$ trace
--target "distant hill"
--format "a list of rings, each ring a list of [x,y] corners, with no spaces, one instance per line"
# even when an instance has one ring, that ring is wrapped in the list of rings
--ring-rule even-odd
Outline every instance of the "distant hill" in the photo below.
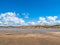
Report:
[[[48,26],[42,26],[38,25],[36,26],[20,26],[20,28],[60,28],[60,25]]]
[[[34,26],[0,26],[0,28],[60,28],[60,25],[49,26],[47,25],[44,26],[38,25]]]

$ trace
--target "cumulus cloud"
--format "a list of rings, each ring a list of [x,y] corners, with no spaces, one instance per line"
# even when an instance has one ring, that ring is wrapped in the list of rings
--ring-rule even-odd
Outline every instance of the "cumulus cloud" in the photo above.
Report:
[[[48,16],[47,19],[51,22],[57,21],[55,20],[59,17],[55,16]]]
[[[29,18],[29,13],[22,13],[22,14],[24,17],[25,18]]]
[[[25,22],[22,18],[18,18],[16,13],[11,12],[7,12],[7,13],[0,14],[0,25],[21,25],[25,23]]]
[[[42,17],[39,17],[39,21],[37,21],[41,24],[39,25],[43,25],[47,23],[46,18]]]
[[[38,23],[41,25],[53,25],[60,24],[60,20],[57,20],[58,16],[48,16],[44,17],[39,17],[39,19]]]
[[[12,12],[8,12],[0,14],[0,26],[19,26],[26,25],[24,26],[31,25],[51,25],[49,26],[53,25],[57,25],[55,24],[59,25],[60,24],[60,20],[57,20],[58,16],[49,16],[43,17],[39,17],[39,20],[35,21],[35,22],[30,20],[29,22],[24,22],[26,21],[22,18],[19,18],[16,13]],[[28,18],[30,17],[26,15],[29,15],[24,13],[22,14],[26,16],[26,18]]]
[[[32,21],[26,23],[29,25],[36,25],[36,22]]]

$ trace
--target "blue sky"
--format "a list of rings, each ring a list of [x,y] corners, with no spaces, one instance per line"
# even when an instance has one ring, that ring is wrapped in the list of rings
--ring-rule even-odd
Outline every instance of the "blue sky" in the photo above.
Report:
[[[10,12],[14,12],[18,14],[17,16],[20,18],[23,18],[26,22],[29,21],[35,21],[39,20],[39,17],[54,16],[58,16],[58,20],[60,20],[60,0],[0,0],[0,14],[3,13]],[[27,18],[23,17],[26,16],[27,16]],[[24,13],[25,13],[25,14],[24,15]]]
[[[30,17],[34,17],[45,16],[49,16],[60,15],[60,0],[0,0],[0,13],[6,12],[10,12],[23,13],[27,12],[31,15],[33,15]]]

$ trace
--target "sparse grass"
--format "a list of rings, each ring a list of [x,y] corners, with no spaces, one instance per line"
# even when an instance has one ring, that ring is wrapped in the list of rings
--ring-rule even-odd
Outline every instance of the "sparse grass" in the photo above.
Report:
[[[60,28],[60,25],[56,25],[50,26],[46,24],[46,25],[43,26],[41,25],[29,26],[0,26],[0,28]]]

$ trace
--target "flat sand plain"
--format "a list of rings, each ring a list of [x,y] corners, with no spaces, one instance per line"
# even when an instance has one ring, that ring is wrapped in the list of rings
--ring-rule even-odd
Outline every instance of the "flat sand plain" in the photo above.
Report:
[[[8,33],[0,33],[0,45],[60,45],[60,32],[48,32],[50,33],[40,34],[20,34]]]
[[[18,28],[20,29],[14,28],[0,28],[0,45],[60,45],[60,28],[53,28],[55,29],[49,28],[44,28],[40,29],[42,28],[38,29],[22,29]]]

